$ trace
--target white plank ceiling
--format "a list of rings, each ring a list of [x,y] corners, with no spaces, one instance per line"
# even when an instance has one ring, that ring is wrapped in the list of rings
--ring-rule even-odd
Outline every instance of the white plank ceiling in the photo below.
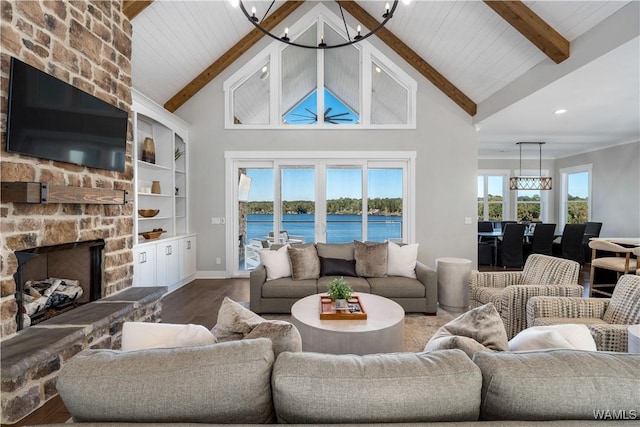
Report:
[[[390,30],[475,102],[480,103],[488,99],[498,91],[549,58],[481,1],[427,1],[413,0],[408,4],[400,2],[394,16],[386,26]],[[253,28],[239,9],[232,7],[229,0],[200,1],[156,0],[133,20],[133,44],[132,67],[133,86],[153,100],[162,105],[235,44]],[[524,1],[530,8],[570,42],[578,38],[627,5],[628,1]],[[506,131],[489,119],[480,134],[480,153],[489,156],[499,152],[506,142],[496,137]],[[360,5],[379,20],[385,1],[358,1]],[[265,10],[270,2],[245,0],[246,7],[256,4],[258,9]],[[638,62],[636,52],[631,52],[631,57],[624,60]],[[509,138],[518,138],[518,133],[509,129]],[[569,149],[550,156],[567,156]],[[637,102],[638,91],[630,102]],[[585,149],[574,144],[574,151]],[[625,123],[626,127],[638,126],[634,123]],[[274,10],[284,2],[280,1],[274,5]],[[548,143],[544,150],[554,150]],[[289,26],[286,19],[283,26]],[[514,144],[517,139],[507,142]]]

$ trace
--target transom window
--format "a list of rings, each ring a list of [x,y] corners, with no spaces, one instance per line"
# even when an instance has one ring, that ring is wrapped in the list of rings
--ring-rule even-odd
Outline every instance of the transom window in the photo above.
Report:
[[[229,129],[238,128],[333,128],[337,125],[347,128],[415,128],[417,82],[367,41],[363,40],[356,44],[333,49],[306,49],[274,41],[232,76],[224,82],[225,102],[225,127]],[[291,40],[306,44],[311,44],[322,37],[330,44],[336,44],[346,41],[342,20],[323,4],[317,4],[290,28],[288,33]]]

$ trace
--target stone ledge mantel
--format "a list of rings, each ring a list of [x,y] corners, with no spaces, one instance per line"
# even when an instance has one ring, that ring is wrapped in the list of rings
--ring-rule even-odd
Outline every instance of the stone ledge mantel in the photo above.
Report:
[[[1,423],[12,423],[27,415],[56,394],[55,387],[55,377],[65,362],[75,354],[86,348],[111,348],[115,349],[120,348],[122,325],[125,321],[150,321],[155,322],[160,320],[160,300],[167,291],[167,287],[132,287],[114,295],[92,302],[21,331],[0,343],[1,348],[2,416]]]

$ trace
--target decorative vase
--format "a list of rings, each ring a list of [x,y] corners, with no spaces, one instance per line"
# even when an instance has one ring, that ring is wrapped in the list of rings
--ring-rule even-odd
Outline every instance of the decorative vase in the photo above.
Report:
[[[155,164],[155,148],[154,141],[151,137],[146,137],[143,142],[141,160],[150,163]]]
[[[344,310],[348,309],[347,299],[336,299],[335,302],[335,309],[338,310]]]
[[[152,181],[151,192],[151,193],[156,194],[161,194],[160,184],[159,181]]]

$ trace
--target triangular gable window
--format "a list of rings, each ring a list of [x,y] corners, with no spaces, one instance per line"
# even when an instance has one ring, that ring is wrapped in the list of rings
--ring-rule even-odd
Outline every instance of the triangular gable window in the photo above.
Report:
[[[358,116],[338,98],[325,88],[324,93],[324,101],[325,109],[323,114],[325,123],[330,124],[357,124],[359,120]],[[284,115],[284,122],[292,125],[301,124],[312,124],[317,123],[318,118],[317,109],[317,90],[313,90],[315,91]]]
[[[356,44],[333,49],[308,49],[287,45],[276,40],[224,82],[225,100],[225,127],[230,129],[237,128],[319,128],[340,126],[346,128],[415,128],[417,83],[410,76],[365,40]],[[340,29],[343,21],[324,5],[320,4],[315,6],[289,29],[289,38],[309,45],[323,37],[332,45],[347,40]]]

